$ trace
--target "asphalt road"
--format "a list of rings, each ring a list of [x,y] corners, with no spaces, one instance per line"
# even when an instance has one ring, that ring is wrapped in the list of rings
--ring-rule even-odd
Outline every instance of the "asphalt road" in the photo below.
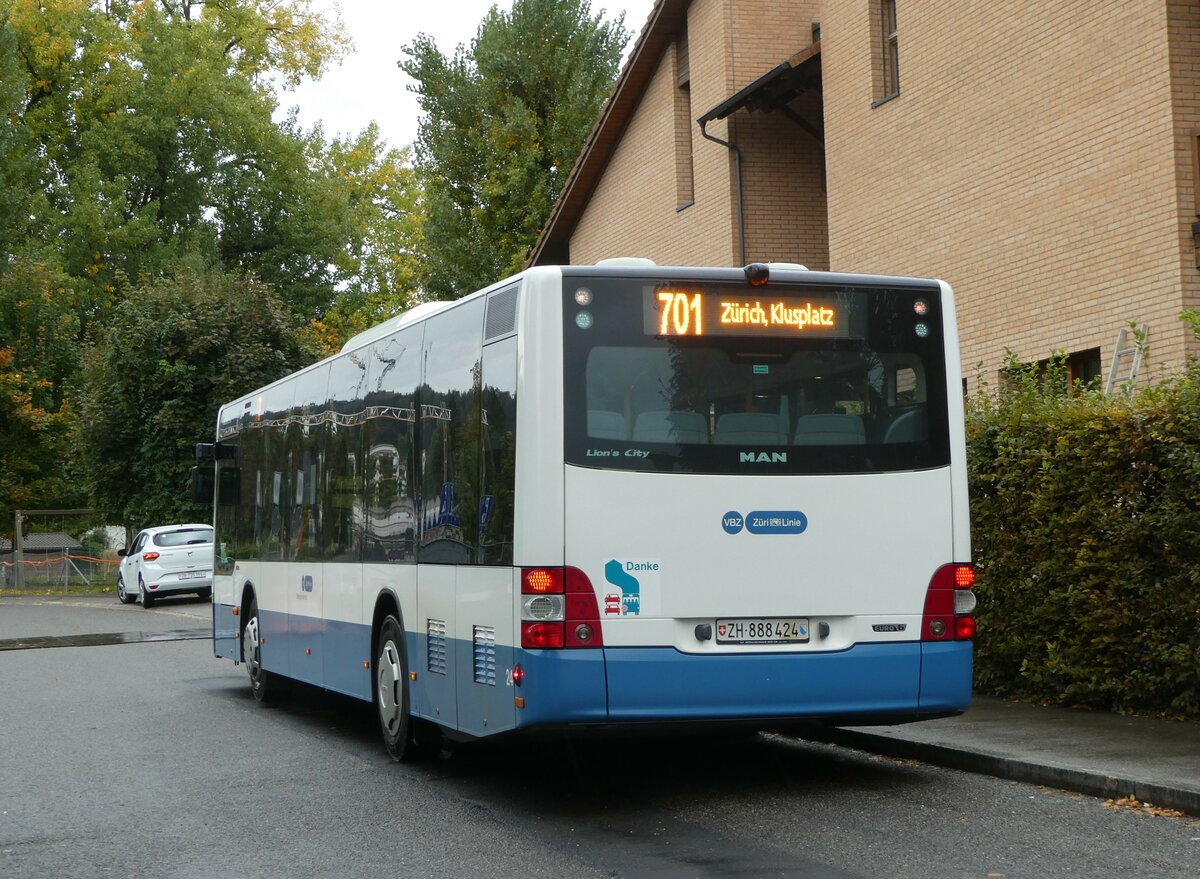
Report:
[[[423,766],[397,766],[384,755],[369,706],[307,688],[278,708],[253,702],[242,669],[214,659],[204,640],[138,640],[103,646],[0,649],[0,877],[356,877],[360,876],[687,877],[1057,877],[1121,875],[1194,878],[1200,874],[1200,821],[1111,808],[1096,799],[773,736],[732,739],[623,739],[600,743],[542,743],[468,747]],[[102,602],[0,599],[0,647],[34,635],[193,632],[207,625],[209,605],[185,600],[149,611]]]

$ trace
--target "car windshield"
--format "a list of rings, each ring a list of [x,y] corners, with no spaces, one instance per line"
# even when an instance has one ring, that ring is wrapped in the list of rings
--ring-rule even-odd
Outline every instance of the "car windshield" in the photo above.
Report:
[[[213,539],[213,532],[211,528],[196,528],[194,529],[183,529],[156,534],[153,538],[154,544],[161,547],[170,547],[211,543]]]

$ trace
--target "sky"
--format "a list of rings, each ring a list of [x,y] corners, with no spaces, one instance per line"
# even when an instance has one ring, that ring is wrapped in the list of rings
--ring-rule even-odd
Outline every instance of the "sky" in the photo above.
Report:
[[[327,138],[337,134],[356,134],[374,119],[388,145],[398,148],[411,144],[416,138],[420,111],[415,94],[406,88],[412,82],[396,65],[402,56],[401,47],[410,43],[420,32],[432,36],[442,54],[450,56],[459,43],[469,44],[483,16],[494,4],[508,10],[513,0],[340,0],[314,0],[314,8],[326,10],[340,4],[342,20],[355,46],[339,67],[330,68],[319,81],[305,81],[295,90],[280,93],[277,119],[285,115],[292,106],[298,107],[298,121],[306,129],[321,121]],[[624,11],[625,25],[633,34],[627,47],[628,52],[649,15],[655,0],[591,0],[592,14],[603,11],[607,20]]]

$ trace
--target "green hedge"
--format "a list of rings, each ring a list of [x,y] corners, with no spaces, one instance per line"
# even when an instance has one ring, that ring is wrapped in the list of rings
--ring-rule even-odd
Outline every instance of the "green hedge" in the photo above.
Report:
[[[1125,712],[1158,713],[1200,720],[1200,365],[1137,394],[1107,396],[1095,389],[1068,394],[1061,362],[1053,362],[1047,373],[1030,366],[1010,369],[1011,381],[999,392],[979,394],[968,403],[967,426],[974,555],[978,570],[976,689],[981,693],[1042,699]]]

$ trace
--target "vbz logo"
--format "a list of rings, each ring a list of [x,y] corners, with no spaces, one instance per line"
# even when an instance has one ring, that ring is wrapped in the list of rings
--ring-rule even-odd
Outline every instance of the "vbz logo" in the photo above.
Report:
[[[740,532],[744,525],[744,517],[739,513],[735,511],[729,511],[722,518],[722,526],[725,532],[732,535]]]

